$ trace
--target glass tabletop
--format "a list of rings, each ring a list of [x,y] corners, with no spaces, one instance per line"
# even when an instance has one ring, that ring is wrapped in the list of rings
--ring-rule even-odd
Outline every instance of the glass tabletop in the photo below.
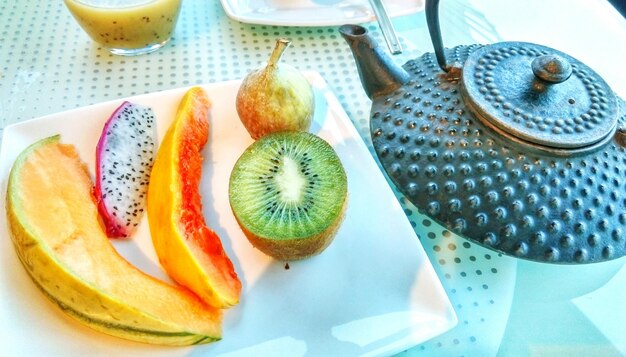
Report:
[[[181,15],[171,42],[155,53],[133,57],[116,57],[92,42],[73,19],[60,0],[42,2],[0,0],[0,130],[8,125],[41,116],[114,99],[193,85],[239,79],[266,60],[278,37],[292,39],[292,46],[282,59],[302,69],[320,72],[373,155],[368,120],[371,103],[362,89],[351,52],[335,26],[308,27],[242,23],[228,17],[219,1],[184,0]],[[395,194],[434,267],[457,314],[459,324],[449,331],[400,354],[405,356],[580,355],[626,355],[626,341],[623,337],[626,320],[626,271],[624,258],[604,263],[581,266],[563,266],[535,263],[504,256],[465,240],[431,220],[403,197],[392,185]],[[626,72],[623,68],[626,55],[626,20],[604,0],[574,0],[566,3],[555,0],[501,1],[477,0],[443,1],[439,10],[445,46],[506,41],[523,41],[537,43],[558,49],[584,62],[602,76],[617,95],[626,98]],[[432,50],[423,10],[392,18],[405,52],[392,58],[398,65]],[[384,47],[384,40],[376,22],[362,23]]]

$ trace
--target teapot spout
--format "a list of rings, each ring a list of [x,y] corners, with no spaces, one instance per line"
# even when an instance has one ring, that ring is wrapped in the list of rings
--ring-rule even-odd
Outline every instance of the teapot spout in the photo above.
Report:
[[[409,81],[410,76],[403,68],[395,64],[389,56],[384,51],[379,48],[377,44],[368,34],[366,28],[356,25],[344,25],[339,28],[339,32],[349,45],[354,57],[363,88],[369,98],[372,99],[377,96],[386,94],[392,92]]]

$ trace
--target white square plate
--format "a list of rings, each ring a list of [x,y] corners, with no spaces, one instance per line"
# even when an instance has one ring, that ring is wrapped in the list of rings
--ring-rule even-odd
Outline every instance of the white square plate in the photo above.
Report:
[[[362,23],[374,21],[376,18],[368,0],[221,0],[222,6],[229,17],[235,20],[246,23],[287,26],[332,26],[350,23]],[[424,9],[424,0],[382,0],[389,16],[393,17],[411,14]]]
[[[148,345],[126,341],[96,332],[67,317],[40,292],[30,280],[17,257],[8,234],[3,197],[0,230],[5,238],[0,241],[0,330],[2,355],[130,355],[169,356],[197,354],[255,356],[278,355],[383,355],[401,351],[442,333],[457,324],[456,315],[414,231],[377,165],[337,100],[318,73],[306,72],[315,90],[316,109],[311,131],[328,141],[336,150],[345,167],[348,178],[349,204],[344,221],[333,243],[321,254],[303,261],[288,263],[272,260],[251,246],[238,226],[230,209],[227,192],[230,173],[236,160],[252,141],[237,116],[234,103],[239,81],[233,81],[203,86],[213,102],[209,142],[203,151],[204,161],[200,190],[207,224],[218,233],[243,283],[241,303],[224,313],[223,340],[207,345],[177,348]],[[75,144],[88,167],[94,168],[96,144],[105,120],[124,99],[120,99],[12,125],[5,129],[0,157],[0,175],[3,195],[6,191],[8,173],[17,155],[30,144],[45,137],[60,133],[62,142]],[[170,281],[161,269],[151,243],[145,216],[139,230],[130,241],[112,241],[120,253],[145,272],[163,280]],[[156,115],[159,139],[163,136],[187,87],[128,98],[132,102],[152,107]]]

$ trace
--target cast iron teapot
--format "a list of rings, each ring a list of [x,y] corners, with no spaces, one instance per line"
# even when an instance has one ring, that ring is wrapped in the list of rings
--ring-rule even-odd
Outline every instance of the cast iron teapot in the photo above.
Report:
[[[438,0],[426,0],[426,17],[435,53],[428,53],[399,67],[373,41],[364,27],[344,24],[339,30],[352,49],[364,90],[372,100],[370,127],[373,145],[381,164],[394,184],[418,209],[445,227],[472,241],[504,254],[535,261],[555,263],[589,263],[614,259],[626,255],[626,103],[616,96],[603,79],[590,68],[569,55],[541,45],[519,42],[503,42],[485,46],[473,45],[444,49],[438,22]]]

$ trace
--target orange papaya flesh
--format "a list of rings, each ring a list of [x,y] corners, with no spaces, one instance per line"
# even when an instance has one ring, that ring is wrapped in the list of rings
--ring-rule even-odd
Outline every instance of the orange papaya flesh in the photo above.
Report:
[[[210,100],[202,88],[194,87],[187,92],[181,102],[174,121],[169,128],[158,151],[151,177],[148,193],[148,215],[153,242],[160,261],[166,271],[175,281],[188,288],[210,305],[220,308],[230,307],[238,303],[241,290],[241,284],[232,262],[225,252],[220,237],[207,226],[202,211],[201,196],[199,192],[203,159],[200,153],[208,141]]]

